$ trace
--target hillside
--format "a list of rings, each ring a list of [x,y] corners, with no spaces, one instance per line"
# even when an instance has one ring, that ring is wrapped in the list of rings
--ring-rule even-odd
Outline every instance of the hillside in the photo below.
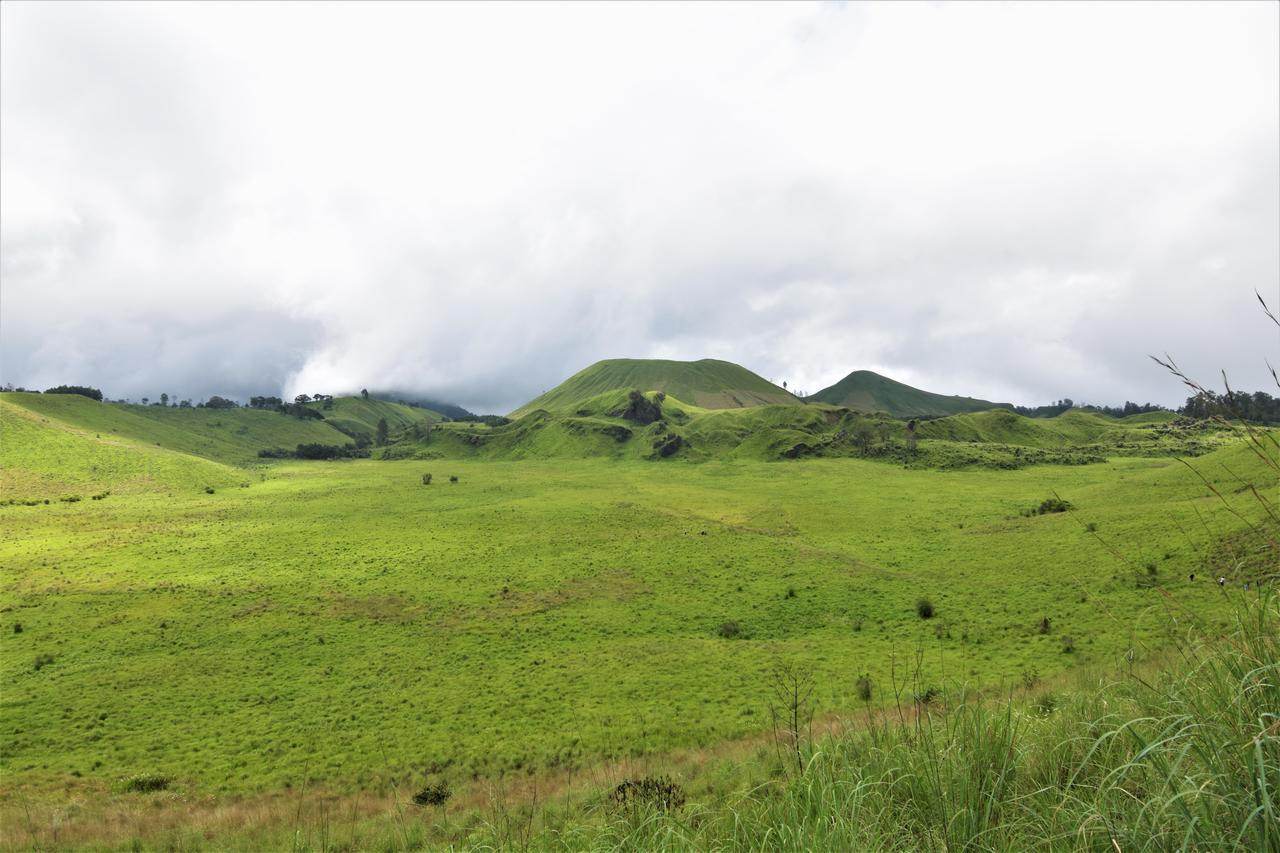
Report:
[[[306,443],[346,445],[352,439],[323,420],[302,419],[273,411],[242,408],[230,409],[180,408],[97,402],[82,396],[24,393],[7,393],[2,396],[6,402],[106,438],[119,437],[226,463],[239,464],[256,461],[259,450],[279,447],[290,448]]]
[[[52,500],[56,507],[59,498],[87,498],[109,491],[116,494],[146,491],[178,492],[193,494],[208,488],[232,485],[243,480],[243,473],[225,465],[108,432],[104,435],[9,402],[14,394],[0,396],[0,498],[6,501]],[[77,398],[89,405],[102,405],[84,398]]]
[[[866,370],[859,370],[851,373],[836,383],[806,398],[806,402],[821,402],[869,413],[885,412],[897,418],[938,417],[999,408],[1012,408],[1011,404],[994,402],[969,397],[940,395],[919,389]]]
[[[440,413],[374,398],[365,399],[361,397],[339,397],[328,401],[310,403],[308,407],[321,412],[327,425],[354,439],[366,439],[370,441],[375,440],[378,421],[385,418],[391,435],[416,423],[435,423],[444,419]]]
[[[511,413],[511,417],[516,418],[540,409],[555,413],[572,413],[593,397],[615,390],[661,391],[694,406],[709,409],[726,409],[768,405],[802,405],[800,399],[740,365],[713,359],[703,359],[691,362],[655,359],[611,359],[595,363]]]

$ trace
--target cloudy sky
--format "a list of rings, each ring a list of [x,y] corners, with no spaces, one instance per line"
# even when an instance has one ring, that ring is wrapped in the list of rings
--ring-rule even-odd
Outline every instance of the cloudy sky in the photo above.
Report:
[[[113,397],[290,394],[396,387],[434,394],[482,411],[506,411],[601,357],[725,358],[809,392],[863,367],[936,391],[1031,404],[1056,399],[1178,402],[1182,390],[1145,357],[1167,352],[1206,381],[1225,368],[1236,386],[1266,388],[1265,359],[1280,364],[1280,339],[1257,307],[1254,290],[1280,303],[1280,3],[693,5],[4,4],[0,8],[0,380],[27,386],[92,383]]]

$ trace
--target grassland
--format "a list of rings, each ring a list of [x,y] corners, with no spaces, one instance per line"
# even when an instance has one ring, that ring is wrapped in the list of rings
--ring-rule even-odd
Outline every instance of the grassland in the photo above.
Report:
[[[855,679],[863,673],[882,688],[911,666],[922,685],[964,684],[1002,690],[1088,667],[1116,668],[1160,654],[1194,620],[1208,633],[1229,627],[1233,600],[1211,578],[1226,574],[1236,589],[1254,568],[1233,562],[1221,542],[1260,514],[1240,478],[1275,484],[1243,445],[1222,445],[1197,461],[1200,476],[1170,458],[1127,457],[1090,465],[958,470],[906,467],[875,459],[714,460],[692,465],[605,458],[380,460],[235,466],[155,446],[173,424],[159,420],[138,439],[96,433],[7,398],[0,401],[5,488],[110,489],[104,501],[0,506],[0,655],[3,843],[24,845],[17,815],[31,803],[59,808],[65,824],[87,802],[109,801],[127,812],[137,804],[268,798],[305,788],[350,797],[440,778],[459,788],[496,779],[529,778],[750,738],[771,727],[765,707],[774,667],[792,663],[812,673],[823,713],[860,708]],[[172,777],[171,790],[152,795],[122,792],[119,780],[140,772]],[[1071,502],[1072,512],[1028,517],[1024,513],[1055,494]],[[916,615],[921,596],[936,607],[931,620]]]

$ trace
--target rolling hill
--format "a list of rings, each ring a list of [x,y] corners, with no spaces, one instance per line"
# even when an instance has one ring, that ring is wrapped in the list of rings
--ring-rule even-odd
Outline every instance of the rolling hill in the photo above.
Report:
[[[836,383],[806,398],[806,402],[821,402],[869,413],[885,412],[896,418],[938,417],[1003,408],[1013,408],[1010,404],[959,396],[947,396],[924,391],[866,370],[859,370],[851,373]]]
[[[511,413],[514,419],[538,410],[561,414],[575,412],[587,401],[609,391],[620,390],[661,391],[691,405],[708,409],[727,409],[769,405],[802,405],[800,399],[740,365],[715,359],[703,359],[691,362],[655,359],[611,359],[595,363]]]

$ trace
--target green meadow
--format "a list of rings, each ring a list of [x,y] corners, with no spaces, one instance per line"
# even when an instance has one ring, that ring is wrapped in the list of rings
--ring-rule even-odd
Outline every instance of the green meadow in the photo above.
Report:
[[[258,411],[150,410],[68,398],[10,394],[1,400],[0,703],[5,844],[19,845],[18,809],[105,797],[253,798],[309,789],[347,796],[438,779],[459,788],[497,779],[530,778],[748,739],[776,728],[767,707],[779,666],[811,675],[820,715],[861,708],[858,679],[869,678],[879,708],[902,703],[923,689],[1010,692],[1082,668],[1118,669],[1158,654],[1192,624],[1225,630],[1247,571],[1221,544],[1261,518],[1260,504],[1240,483],[1274,477],[1244,442],[1211,433],[1194,468],[1154,453],[1162,437],[1096,464],[942,467],[900,463],[894,456],[761,461],[791,440],[736,437],[756,458],[557,456],[549,437],[580,437],[527,416],[526,458],[378,458],[320,462],[258,460],[253,449],[342,436],[326,422]],[[431,429],[431,415],[408,410],[401,448],[423,456],[489,428],[457,423]],[[691,407],[683,425],[697,446],[745,417],[795,428],[787,408],[702,413]],[[932,422],[919,452],[965,449],[1001,414]],[[1092,416],[1021,428],[1042,445],[1099,441]],[[120,786],[141,774],[168,779],[163,795],[130,794]],[[378,414],[347,401],[337,413],[362,425]],[[1164,419],[1144,418],[1121,434],[1164,429]],[[826,430],[833,418],[806,406],[796,409]],[[1068,512],[1035,512],[1049,498],[1068,502]]]

